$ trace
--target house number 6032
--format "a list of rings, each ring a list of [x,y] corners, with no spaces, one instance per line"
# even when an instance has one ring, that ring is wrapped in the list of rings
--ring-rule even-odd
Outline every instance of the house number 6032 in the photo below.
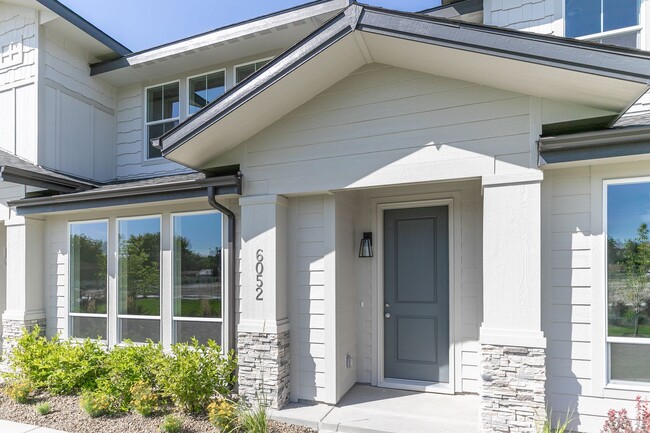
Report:
[[[258,249],[256,253],[256,259],[257,261],[255,266],[257,287],[256,288],[257,295],[256,295],[255,299],[259,301],[263,301],[263,273],[264,269],[263,260],[263,249]]]

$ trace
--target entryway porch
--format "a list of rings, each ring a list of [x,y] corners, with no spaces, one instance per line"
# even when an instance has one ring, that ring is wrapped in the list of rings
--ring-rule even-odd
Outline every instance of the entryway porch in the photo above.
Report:
[[[368,433],[400,433],[406,431],[413,433],[479,433],[479,417],[480,397],[476,395],[449,395],[406,391],[374,387],[367,385],[356,384],[336,405],[292,403],[280,410],[272,412],[272,418],[280,421],[307,426],[315,429],[319,432]]]

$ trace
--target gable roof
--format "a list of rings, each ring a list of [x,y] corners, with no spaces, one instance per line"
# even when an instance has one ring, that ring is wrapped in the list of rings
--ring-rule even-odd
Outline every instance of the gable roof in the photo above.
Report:
[[[194,168],[207,168],[216,155],[232,148],[365,64],[377,62],[478,83],[521,93],[576,103],[621,113],[647,89],[650,82],[650,54],[636,50],[625,49],[569,39],[523,32],[353,4],[327,23],[191,118],[158,139],[156,143],[167,158]]]

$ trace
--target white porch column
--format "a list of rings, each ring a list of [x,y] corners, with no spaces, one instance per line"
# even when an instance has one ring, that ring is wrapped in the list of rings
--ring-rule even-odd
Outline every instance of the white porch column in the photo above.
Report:
[[[546,343],[541,326],[541,187],[542,173],[532,169],[528,174],[517,176],[493,176],[483,179],[484,210],[483,215],[483,318],[480,335],[482,353],[481,366],[482,395],[481,420],[483,432],[534,432],[536,423],[545,416],[545,351]]]
[[[11,339],[20,335],[25,326],[29,331],[37,324],[45,332],[45,309],[43,244],[44,222],[39,220],[13,216],[5,221],[7,254],[6,265],[6,283],[7,297],[5,310],[2,315],[2,323],[3,337],[2,342],[3,352],[10,350],[12,343]]]
[[[288,200],[284,197],[276,195],[241,197],[241,231],[242,243],[240,267],[241,278],[240,299],[240,321],[238,326],[237,339],[239,366],[239,394],[250,399],[255,399],[257,393],[260,398],[264,397],[274,407],[282,407],[288,402],[290,370],[287,267],[287,234]]]

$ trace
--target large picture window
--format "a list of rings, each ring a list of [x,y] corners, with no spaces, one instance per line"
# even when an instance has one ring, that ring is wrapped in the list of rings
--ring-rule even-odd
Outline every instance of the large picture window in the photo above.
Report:
[[[91,222],[71,223],[69,227],[70,237],[69,274],[70,296],[70,335],[77,338],[96,338],[107,339],[107,263],[108,221],[93,221]]]
[[[157,158],[162,156],[160,150],[152,146],[150,140],[159,137],[179,124],[180,116],[179,87],[179,82],[174,82],[146,89],[146,146],[148,159]]]
[[[160,260],[161,242],[160,234],[161,220],[158,216],[145,218],[132,218],[118,220],[118,313],[121,340],[129,340],[137,342],[144,342],[148,339],[155,341],[160,341],[160,322],[161,300],[160,296],[161,280],[161,264]]]
[[[640,0],[565,0],[565,37],[585,38],[599,42],[633,48],[637,48],[640,30],[639,21]]]
[[[645,181],[614,181],[606,183],[607,277],[607,341],[608,347],[610,380],[616,382],[643,382],[650,383],[650,364],[648,360],[650,351],[650,180]]]
[[[195,214],[177,214],[173,216],[173,278],[174,300],[173,310],[175,342],[188,341],[193,337],[203,344],[210,338],[220,344],[222,324],[222,251],[221,214],[212,212]]]

